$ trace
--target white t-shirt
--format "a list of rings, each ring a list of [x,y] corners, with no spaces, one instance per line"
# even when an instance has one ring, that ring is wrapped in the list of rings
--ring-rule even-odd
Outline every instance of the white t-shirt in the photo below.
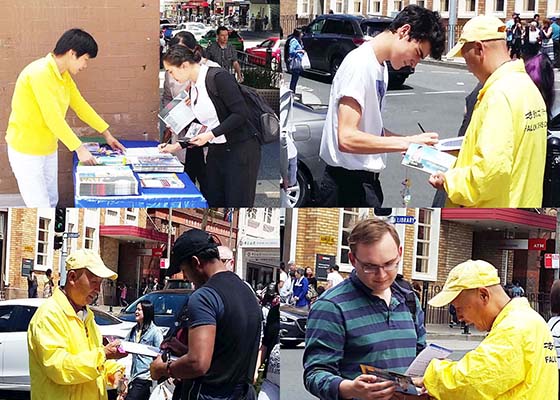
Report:
[[[557,357],[558,367],[560,370],[560,317],[558,316],[553,316],[548,322],[548,326],[551,330],[555,347],[558,356]]]
[[[388,71],[384,62],[382,66],[377,60],[371,42],[366,42],[359,47],[347,54],[335,76],[331,88],[329,106],[324,126],[320,149],[320,157],[329,165],[342,167],[349,170],[364,170],[372,172],[381,172],[386,166],[386,154],[355,154],[341,152],[338,148],[338,111],[339,101],[344,97],[350,97],[354,99],[361,105],[362,115],[359,126],[361,131],[378,136],[383,136],[383,124],[381,116],[381,111],[388,82]]]
[[[217,113],[213,103],[208,94],[205,82],[209,66],[203,63],[200,67],[200,71],[196,83],[192,86],[190,91],[191,105],[193,112],[196,117],[201,124],[207,126],[209,131],[220,125]],[[224,134],[211,140],[210,143],[215,144],[222,144],[227,142]]]
[[[332,283],[332,284],[331,288],[336,286],[342,282],[343,282],[344,279],[343,278],[339,273],[335,271],[328,274],[327,279],[327,281],[331,281]]]
[[[291,278],[292,277],[287,276],[289,277],[284,282],[284,284],[280,290],[280,296],[282,297],[291,296],[293,292],[293,282]]]

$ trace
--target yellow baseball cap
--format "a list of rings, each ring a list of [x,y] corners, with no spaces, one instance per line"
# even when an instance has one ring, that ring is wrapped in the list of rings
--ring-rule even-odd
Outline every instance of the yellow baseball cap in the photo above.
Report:
[[[462,57],[461,51],[464,44],[471,42],[501,39],[506,40],[506,26],[499,18],[491,16],[480,15],[469,20],[464,26],[460,37],[456,45],[447,53],[446,57],[449,58]]]
[[[483,260],[469,260],[458,265],[451,270],[442,291],[431,299],[428,304],[434,307],[441,307],[450,303],[464,290],[492,286],[500,283],[500,278],[498,277],[497,270],[494,266]]]
[[[98,253],[90,249],[81,249],[73,252],[67,257],[65,263],[67,271],[81,269],[85,268],[98,277],[107,279],[116,280],[118,275],[106,266]]]

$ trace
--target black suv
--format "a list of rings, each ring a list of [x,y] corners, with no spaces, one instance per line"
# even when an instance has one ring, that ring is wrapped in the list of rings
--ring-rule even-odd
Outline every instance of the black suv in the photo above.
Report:
[[[373,37],[387,29],[392,21],[391,17],[368,17],[339,14],[327,14],[316,17],[307,27],[303,28],[303,45],[309,57],[311,64],[311,72],[317,72],[322,74],[329,73],[333,78],[344,58],[348,53],[366,41],[366,36]],[[389,70],[389,85],[393,87],[401,86],[414,69],[410,67],[406,67],[396,70],[387,62]]]

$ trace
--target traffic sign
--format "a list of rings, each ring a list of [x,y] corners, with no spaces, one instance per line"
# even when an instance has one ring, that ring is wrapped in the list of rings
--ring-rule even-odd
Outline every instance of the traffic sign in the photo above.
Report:
[[[560,267],[560,255],[558,254],[552,254],[548,253],[546,254],[545,255],[545,268],[550,269],[559,269]]]
[[[65,232],[63,235],[68,238],[78,238],[80,237],[80,233],[78,232]]]
[[[412,224],[416,223],[416,218],[413,216],[393,216],[391,217],[390,218],[390,222],[392,222],[394,224]]]

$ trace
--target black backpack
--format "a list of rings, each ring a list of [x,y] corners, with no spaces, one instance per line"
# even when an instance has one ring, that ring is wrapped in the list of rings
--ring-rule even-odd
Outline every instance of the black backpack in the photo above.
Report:
[[[405,303],[409,310],[412,316],[413,321],[416,323],[416,317],[417,305],[416,301],[417,297],[411,284],[407,281],[404,278],[401,274],[397,274],[397,276],[394,282],[401,288],[406,290],[402,292],[405,296]]]
[[[240,91],[244,98],[249,111],[248,122],[255,132],[258,139],[261,144],[267,144],[279,141],[280,127],[280,123],[278,117],[268,103],[253,89],[238,83]],[[215,75],[224,69],[214,67],[208,69],[207,91],[216,97],[220,97],[215,84]]]

